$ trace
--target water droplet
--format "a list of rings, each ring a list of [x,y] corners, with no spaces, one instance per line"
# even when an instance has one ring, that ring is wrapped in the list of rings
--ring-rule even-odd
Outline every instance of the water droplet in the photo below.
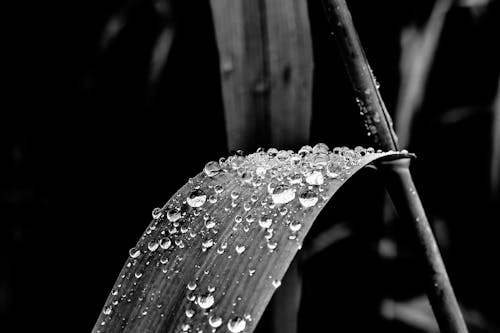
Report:
[[[295,198],[295,190],[291,187],[285,184],[280,184],[275,187],[272,191],[272,199],[275,205],[276,204],[285,204],[291,201]]]
[[[250,223],[254,222],[255,218],[252,214],[250,214],[246,216],[245,219],[248,223]]]
[[[236,199],[240,196],[240,192],[236,190],[233,190],[231,193],[231,197],[234,201]]]
[[[274,251],[277,247],[278,243],[277,245],[277,242],[269,242],[268,241],[267,246],[271,251]]]
[[[324,179],[323,174],[319,171],[313,171],[306,176],[306,182],[310,185],[321,185],[324,183]]]
[[[214,304],[215,300],[213,295],[211,294],[206,294],[204,295],[199,295],[197,298],[197,304],[203,309],[207,309],[211,307]]]
[[[157,219],[161,218],[163,214],[162,209],[158,207],[153,209],[152,214],[153,219]]]
[[[210,286],[210,284],[207,288],[207,290],[211,293],[212,293],[217,289],[213,286]]]
[[[281,281],[279,280],[274,280],[273,279],[272,284],[274,288],[278,288],[281,284]]]
[[[243,219],[241,215],[236,215],[235,218],[235,222],[237,223],[241,223]]]
[[[303,158],[307,155],[311,153],[313,149],[312,148],[312,147],[308,145],[304,145],[306,146],[301,147],[299,151],[298,150],[298,155],[302,157]]]
[[[149,251],[153,252],[158,248],[159,244],[157,241],[151,241],[148,243],[148,247]]]
[[[161,248],[165,250],[169,248],[170,247],[172,243],[170,239],[167,237],[163,237],[165,238],[160,239],[159,244]]]
[[[235,248],[236,252],[239,254],[243,253],[246,249],[247,248],[243,245],[236,245]]]
[[[289,227],[292,232],[297,232],[302,228],[302,224],[298,221],[295,220],[290,223]]]
[[[310,207],[315,206],[318,201],[318,195],[315,191],[305,188],[299,194],[299,201],[303,207],[307,208]]]
[[[209,240],[205,240],[202,244],[203,250],[205,251],[214,245],[214,241],[211,239],[207,239]]]
[[[187,288],[192,291],[196,289],[197,285],[196,282],[192,281],[188,283]]]
[[[264,215],[260,217],[259,221],[259,225],[263,228],[269,228],[272,224],[272,218],[268,215]]]
[[[212,315],[209,318],[209,325],[214,328],[217,328],[221,326],[223,321],[221,317]]]
[[[339,164],[332,161],[333,162],[329,162],[326,169],[327,176],[331,178],[336,178],[340,176],[343,170],[343,167]]]
[[[142,272],[135,272],[135,277],[137,278],[141,278],[142,276]]]
[[[216,223],[214,219],[213,218],[209,218],[211,219],[205,221],[205,226],[207,229],[211,229],[211,228],[215,227]]]
[[[318,143],[312,148],[312,152],[315,153],[327,153],[329,149],[329,148],[326,144],[322,143]]]
[[[185,323],[187,324],[182,324],[181,328],[183,332],[185,332],[189,331],[190,327],[191,328],[189,324]]]
[[[187,200],[188,205],[194,208],[197,208],[202,206],[206,201],[207,197],[205,193],[201,190],[199,189],[195,189],[188,195]]]
[[[216,185],[214,188],[215,193],[218,194],[222,193],[224,191],[224,187],[221,185]]]
[[[196,312],[192,309],[187,309],[185,312],[186,317],[190,318],[193,317],[193,316],[195,313]]]
[[[182,215],[180,211],[180,209],[176,208],[172,208],[167,211],[167,219],[171,222],[175,222],[180,219]]]
[[[109,307],[104,308],[103,313],[105,315],[110,315],[112,311],[112,307],[108,306]]]
[[[228,321],[227,326],[230,332],[235,333],[239,333],[243,331],[246,327],[246,320],[240,317],[234,317]]]
[[[211,161],[207,163],[204,168],[204,173],[209,177],[213,177],[221,172],[221,168],[218,162],[215,161]]]
[[[134,247],[130,249],[129,252],[130,257],[134,259],[139,257],[141,253],[141,251],[135,247]]]

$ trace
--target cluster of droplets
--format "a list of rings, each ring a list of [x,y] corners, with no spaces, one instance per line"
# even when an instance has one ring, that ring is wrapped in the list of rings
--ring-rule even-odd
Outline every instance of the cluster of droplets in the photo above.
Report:
[[[167,281],[181,270],[184,248],[199,247],[201,253],[213,252],[232,260],[246,256],[251,259],[251,242],[260,242],[260,248],[272,254],[280,249],[280,242],[293,241],[301,248],[300,232],[304,229],[301,220],[315,208],[324,204],[329,198],[329,186],[331,182],[343,182],[360,162],[363,156],[374,153],[374,149],[357,147],[352,150],[344,147],[331,150],[324,144],[320,143],[314,146],[304,146],[297,152],[271,148],[267,150],[261,149],[246,156],[240,151],[231,156],[206,163],[201,175],[190,180],[184,189],[180,191],[163,208],[155,208],[152,212],[153,220],[136,246],[130,249],[128,262],[120,277],[120,287],[113,291],[111,301],[102,311],[106,318],[114,313],[114,307],[121,302],[130,303],[135,299],[147,302],[147,290],[136,287],[143,276],[144,267],[152,262],[164,273]],[[187,298],[193,304],[185,310],[185,322],[180,326],[181,331],[190,332],[197,329],[194,319],[199,314],[205,314],[206,324],[214,330],[225,325],[230,332],[237,333],[246,330],[248,318],[234,314],[226,318],[217,314],[215,286],[201,291],[194,281],[187,285]],[[162,302],[139,313],[137,317],[146,316],[156,311],[166,311]],[[253,262],[246,272],[246,278],[250,278],[258,272],[258,262]],[[219,229],[224,230],[228,226],[220,224],[231,220],[231,233],[219,233]],[[270,285],[277,289],[281,283],[279,279],[271,278]],[[251,233],[255,236],[241,237],[243,233]],[[285,234],[278,230],[286,230],[285,237],[277,237]],[[128,283],[128,289],[121,286]]]

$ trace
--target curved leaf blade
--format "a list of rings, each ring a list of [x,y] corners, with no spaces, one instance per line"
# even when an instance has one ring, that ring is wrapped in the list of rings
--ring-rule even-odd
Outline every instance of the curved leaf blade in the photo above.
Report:
[[[208,332],[213,330],[235,332],[252,332],[295,255],[317,216],[336,191],[360,169],[378,159],[399,157],[400,153],[374,153],[369,150],[340,148],[330,152],[320,144],[313,148],[301,149],[300,154],[272,149],[267,152],[258,152],[245,157],[236,155],[217,163],[207,164],[204,171],[188,181],[162,208],[153,210],[153,219],[135,247],[130,250],[130,254],[94,327],[93,332]]]

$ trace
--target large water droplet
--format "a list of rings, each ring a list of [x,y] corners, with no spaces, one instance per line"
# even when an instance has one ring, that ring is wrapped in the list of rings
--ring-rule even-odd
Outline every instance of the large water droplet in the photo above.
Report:
[[[318,195],[315,191],[305,188],[299,194],[299,201],[303,207],[307,208],[310,207],[315,206],[318,201]]]
[[[281,281],[279,280],[274,280],[273,279],[272,284],[274,288],[279,288],[277,287],[281,286]]]
[[[219,163],[215,161],[211,161],[207,163],[204,168],[204,172],[208,177],[212,177],[216,175],[221,172],[221,169]]]
[[[214,328],[217,328],[221,326],[223,321],[221,317],[212,315],[209,318],[209,325]]]
[[[187,200],[188,205],[195,208],[200,207],[206,202],[207,197],[205,193],[200,189],[195,189],[188,195]]]
[[[271,196],[274,203],[275,204],[285,204],[291,201],[295,198],[295,190],[291,187],[285,184],[280,184],[275,187],[272,191],[272,196]]]
[[[197,304],[203,309],[207,309],[211,307],[214,304],[215,300],[213,295],[211,294],[206,294],[204,295],[199,295],[197,298]]]
[[[234,317],[228,321],[227,326],[230,332],[235,333],[239,333],[243,331],[246,327],[246,320],[240,317]]]

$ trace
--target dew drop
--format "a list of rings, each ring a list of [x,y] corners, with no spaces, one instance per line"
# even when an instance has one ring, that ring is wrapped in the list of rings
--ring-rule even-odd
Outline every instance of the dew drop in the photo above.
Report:
[[[240,196],[240,192],[236,190],[233,190],[231,193],[231,197],[234,201],[236,199]]]
[[[302,224],[298,221],[295,220],[290,223],[289,227],[292,232],[297,232],[302,228]]]
[[[141,253],[141,251],[135,247],[134,247],[130,249],[129,252],[130,257],[134,259],[139,257]]]
[[[215,193],[218,194],[222,193],[224,191],[224,187],[221,185],[216,185],[214,188]]]
[[[260,217],[259,221],[259,225],[263,228],[269,228],[272,224],[272,218],[268,215],[264,215]]]
[[[324,183],[324,179],[323,174],[319,171],[313,171],[306,176],[306,182],[310,185],[321,185]]]
[[[340,163],[334,161],[330,161],[332,162],[329,162],[326,168],[326,172],[328,177],[332,178],[336,178],[339,177],[343,170],[343,168],[340,164]]]
[[[239,254],[243,253],[246,249],[247,248],[243,245],[236,245],[235,249],[238,254]]]
[[[199,295],[197,298],[197,304],[203,309],[207,309],[211,307],[214,304],[215,300],[212,294],[207,294],[203,295]]]
[[[212,316],[209,317],[209,325],[214,328],[217,328],[221,326],[223,321],[221,317],[212,315]]]
[[[151,241],[148,243],[148,247],[149,251],[153,252],[158,248],[159,244],[157,241]]]
[[[315,206],[319,199],[318,195],[315,191],[305,188],[299,194],[299,201],[302,206],[306,208],[310,207]]]
[[[228,321],[227,326],[230,332],[235,333],[239,333],[243,331],[246,327],[246,320],[240,317],[234,317]]]
[[[175,222],[180,219],[182,215],[179,209],[177,208],[172,208],[167,211],[167,219],[171,222]]]
[[[281,286],[281,281],[279,280],[274,280],[273,279],[272,284],[274,288],[279,288],[277,287]]]
[[[326,144],[322,143],[318,143],[312,148],[312,152],[315,153],[327,153],[329,149],[329,148]]]
[[[186,200],[187,200],[188,205],[194,208],[197,208],[202,206],[206,201],[207,197],[205,193],[202,190],[198,189],[194,189],[188,196]]]
[[[153,219],[158,219],[162,217],[163,213],[162,214],[162,209],[157,207],[153,209],[152,214]]]
[[[209,177],[213,177],[221,172],[221,168],[218,162],[215,161],[211,161],[207,163],[204,168],[204,173]]]
[[[161,248],[165,250],[169,248],[170,247],[172,243],[170,239],[167,237],[163,237],[165,238],[160,239],[159,244]]]
[[[209,240],[205,240],[202,244],[203,250],[205,251],[210,248],[214,245],[214,241],[211,239],[207,239]]]
[[[243,219],[241,215],[236,215],[234,220],[235,220],[236,223],[241,223]]]
[[[211,228],[215,227],[216,223],[214,219],[211,218],[211,219],[205,221],[205,226],[207,229],[211,229]]]
[[[196,289],[197,286],[196,282],[192,281],[188,283],[187,288],[188,289],[192,291]]]
[[[190,318],[193,317],[193,316],[195,313],[196,312],[192,309],[187,309],[185,312],[186,317]]]
[[[272,192],[272,199],[275,205],[276,204],[285,204],[291,201],[295,198],[295,190],[291,187],[288,185],[284,184],[280,184],[275,187]]]

